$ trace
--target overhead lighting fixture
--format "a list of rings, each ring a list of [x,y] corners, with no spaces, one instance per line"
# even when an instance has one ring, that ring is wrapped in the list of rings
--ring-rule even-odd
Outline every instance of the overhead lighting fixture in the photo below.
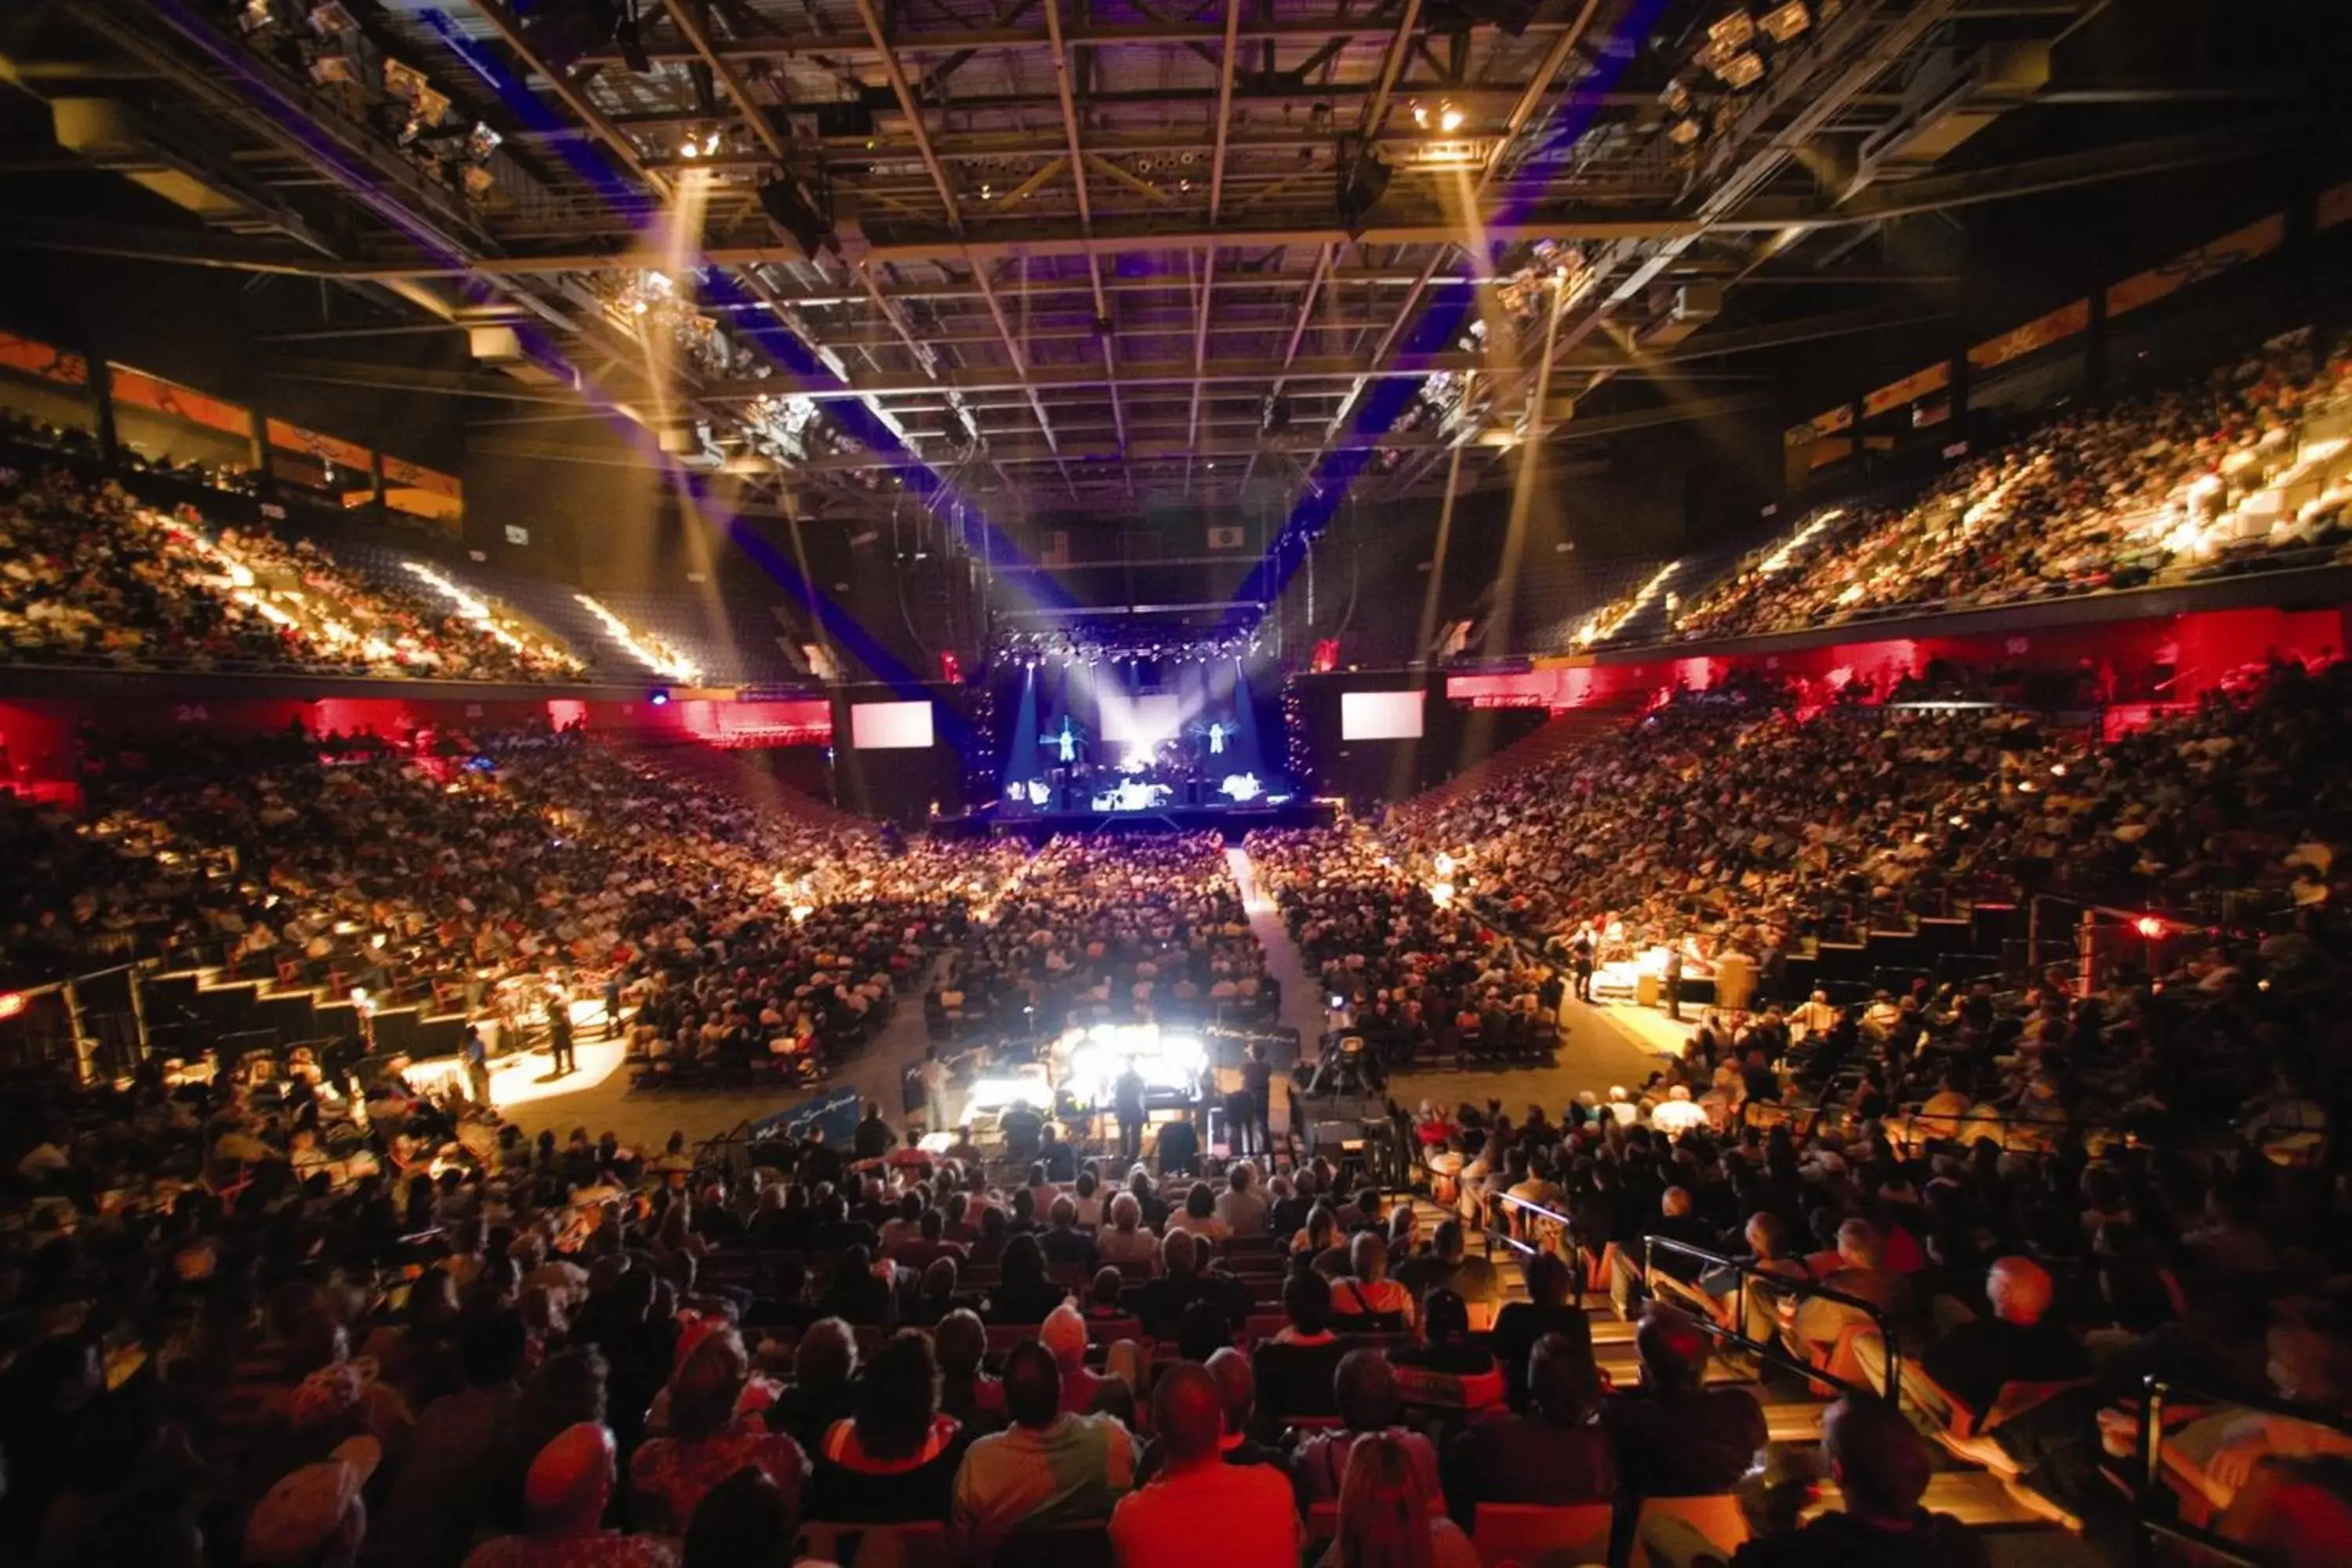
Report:
[[[1697,121],[1686,116],[1672,123],[1666,133],[1670,142],[1678,146],[1689,146],[1698,139],[1702,132],[1702,128]]]
[[[678,148],[678,155],[684,159],[695,159],[700,155],[700,145],[696,137],[689,132],[681,142]]]
[[[312,32],[322,39],[337,37],[355,29],[356,25],[349,12],[338,0],[322,0],[309,14],[308,24]]]
[[[486,123],[478,121],[469,134],[467,142],[467,151],[470,157],[478,163],[487,162],[502,144],[503,136]]]
[[[1707,27],[1707,36],[1711,44],[1721,49],[1728,51],[1740,49],[1755,36],[1755,23],[1746,10],[1734,8]]]
[[[1777,44],[1785,44],[1805,32],[1811,25],[1811,14],[1803,0],[1790,0],[1785,4],[1765,13],[1757,22],[1760,29]]]
[[[700,150],[705,157],[715,156],[719,149],[722,138],[720,131],[713,128],[705,137]]]
[[[1688,88],[1681,79],[1677,78],[1670,80],[1660,95],[1659,102],[1668,112],[1678,115],[1687,114],[1692,108],[1693,99]]]
[[[1726,83],[1735,90],[1744,90],[1762,79],[1767,70],[1761,57],[1751,49],[1734,56],[1720,68],[1718,73]]]
[[[1461,109],[1448,101],[1441,106],[1438,118],[1440,129],[1446,133],[1452,133],[1459,130],[1465,122],[1466,117]]]

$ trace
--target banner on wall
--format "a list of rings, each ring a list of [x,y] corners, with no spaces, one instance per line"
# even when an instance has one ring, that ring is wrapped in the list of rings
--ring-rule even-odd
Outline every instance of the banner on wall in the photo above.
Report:
[[[128,366],[110,363],[109,374],[113,401],[248,439],[254,435],[254,417],[248,410]]]
[[[386,454],[382,459],[383,505],[404,513],[452,525],[453,532],[464,517],[463,486],[460,479]],[[512,537],[520,531],[510,525],[506,531],[510,542],[528,544],[528,533],[519,541]]]
[[[2185,287],[2206,280],[2278,249],[2284,240],[2284,215],[2274,213],[2159,265],[2110,286],[2105,296],[2107,316],[2114,317],[2158,301]]]
[[[85,358],[29,339],[0,331],[0,367],[58,384],[83,387],[89,383],[89,366]]]
[[[1802,446],[1851,427],[1854,421],[1854,410],[1851,404],[1839,405],[1790,429],[1784,436],[1784,445],[1792,447]]]
[[[1917,401],[1948,386],[1951,376],[1951,364],[1944,360],[1868,393],[1864,399],[1863,409],[1864,418],[1874,417],[1883,413]]]
[[[1991,370],[2088,330],[2092,312],[2088,298],[2070,302],[2009,331],[1971,347],[1968,352],[1969,364],[1977,371]]]

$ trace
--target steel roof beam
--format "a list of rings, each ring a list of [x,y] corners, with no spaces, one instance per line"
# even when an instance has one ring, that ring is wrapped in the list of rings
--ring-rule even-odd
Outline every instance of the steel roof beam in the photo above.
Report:
[[[915,136],[919,152],[937,190],[951,232],[961,236],[963,223],[954,188],[931,146],[919,107],[900,62],[885,37],[882,22],[872,0],[856,0],[859,16],[878,53],[884,73]],[[970,266],[971,280],[978,287],[1016,374],[1023,373],[1026,362],[987,275],[984,259],[966,250],[960,252]],[[1046,410],[1032,388],[1031,400],[1041,430],[1050,447],[1056,439]],[[869,265],[886,265],[887,260],[868,255]]]

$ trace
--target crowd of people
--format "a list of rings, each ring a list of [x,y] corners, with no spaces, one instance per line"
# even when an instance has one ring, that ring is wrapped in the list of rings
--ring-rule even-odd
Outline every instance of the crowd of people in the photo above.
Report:
[[[1238,1024],[1270,1017],[1278,1006],[1280,988],[1247,921],[1222,842],[1213,832],[1158,837],[1057,835],[1031,858],[985,921],[970,927],[936,986],[941,996],[955,995],[954,1017],[934,1021],[1004,1028],[1032,1018],[1041,1029],[1072,1022],[1219,1019]]]
[[[424,584],[393,584],[363,577],[307,541],[280,539],[263,526],[215,527],[187,504],[167,509],[141,501],[113,479],[93,480],[60,465],[0,473],[0,653],[18,661],[100,662],[128,668],[214,668],[263,666],[409,678],[540,681],[576,677],[583,664],[551,636],[483,604],[460,605]]]
[[[1673,622],[1678,637],[1730,636],[1816,625],[1903,605],[1979,605],[2128,587],[2169,576],[2222,570],[2281,552],[2340,547],[2347,540],[2352,475],[2341,436],[2307,440],[2303,425],[2313,413],[2340,411],[2352,386],[2352,343],[2318,342],[2308,330],[2286,335],[2194,381],[2059,411],[2017,439],[1958,466],[1913,500],[1893,507],[1857,509],[1806,528],[1801,546],[1767,546],[1679,610]]]
[[[91,811],[79,821],[55,808],[15,804],[0,820],[0,837],[23,870],[0,907],[0,955],[22,979],[43,980],[126,957],[369,992],[379,999],[434,996],[447,1009],[535,1030],[551,1003],[608,995],[607,1016],[626,1010],[632,1056],[675,1066],[845,1049],[878,1028],[893,994],[1022,863],[1017,848],[916,840],[888,853],[879,834],[782,818],[628,754],[546,728],[469,738],[283,735],[270,740],[91,749],[85,760]]]

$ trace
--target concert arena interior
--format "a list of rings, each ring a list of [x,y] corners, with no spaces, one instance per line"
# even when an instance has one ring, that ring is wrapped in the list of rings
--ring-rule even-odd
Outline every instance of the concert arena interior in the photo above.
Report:
[[[2351,1560],[2352,973],[2352,12],[2339,0],[12,0],[0,34],[0,1568],[2334,1568]]]

